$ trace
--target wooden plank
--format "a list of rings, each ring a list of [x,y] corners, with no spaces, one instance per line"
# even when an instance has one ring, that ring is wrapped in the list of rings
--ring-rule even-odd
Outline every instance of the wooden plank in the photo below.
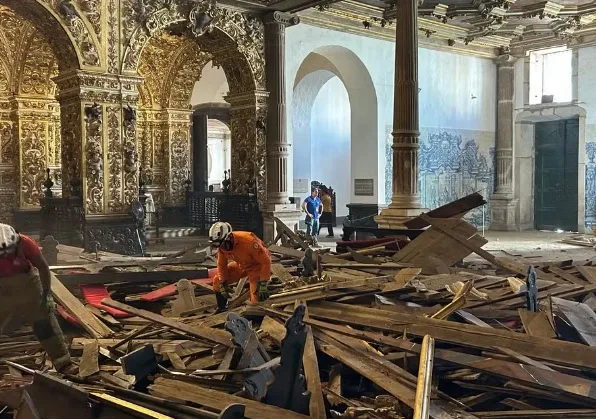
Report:
[[[567,319],[577,331],[584,342],[592,347],[596,346],[596,314],[590,307],[585,304],[567,300],[556,297],[552,297],[552,300],[563,313]]]
[[[157,378],[154,384],[149,387],[151,394],[168,399],[177,399],[195,403],[207,407],[216,411],[221,411],[233,404],[241,404],[245,406],[245,417],[257,419],[305,419],[308,417],[291,411],[229,394],[219,391],[198,386],[190,383],[164,378]]]
[[[409,333],[420,337],[429,334],[437,340],[467,346],[490,350],[496,346],[508,347],[518,352],[531,357],[574,367],[579,367],[596,370],[596,349],[580,344],[536,337],[500,329],[488,329],[478,326],[433,319],[397,312],[380,311],[375,309],[351,306],[346,304],[327,302],[317,302],[309,306],[309,316],[317,318],[401,333],[405,330]]]
[[[181,279],[188,278],[197,279],[204,278],[208,278],[208,268],[194,268],[185,270],[166,270],[146,272],[100,272],[95,274],[83,273],[59,274],[57,276],[63,284],[70,287],[77,286],[81,284],[89,284],[128,283],[140,282],[144,283],[153,282],[175,282]]]
[[[179,370],[185,370],[186,366],[184,362],[179,355],[174,352],[168,352],[166,354],[172,365],[174,369]]]
[[[317,347],[323,352],[346,365],[363,376],[374,382],[378,386],[382,388],[407,405],[411,407],[415,406],[415,399],[416,377],[375,353],[367,352],[345,345],[328,335],[318,330],[314,333],[317,340]],[[454,418],[451,414],[447,412],[434,401],[431,401],[430,410],[431,417],[436,418]]]
[[[310,417],[313,418],[326,419],[327,415],[326,414],[325,403],[323,397],[321,381],[314,339],[311,327],[307,325],[307,336],[303,356],[303,365],[307,383],[307,389],[311,394],[309,407]]]
[[[56,301],[70,314],[76,319],[83,328],[95,338],[103,338],[113,334],[112,330],[96,317],[82,304],[80,300],[73,295],[52,272],[51,285],[51,291]]]
[[[578,271],[582,274],[585,279],[592,284],[596,284],[596,267],[590,266],[577,266]]]
[[[94,339],[88,342],[84,345],[83,352],[80,363],[79,368],[79,377],[85,378],[90,376],[100,371],[99,366],[98,360],[99,354],[99,346],[98,341]]]
[[[464,215],[469,211],[487,203],[479,192],[474,193],[439,207],[427,213],[427,215],[433,218],[458,218]],[[429,226],[428,222],[419,217],[416,217],[405,222],[404,225],[410,229],[421,229]]]
[[[552,339],[552,338],[556,338],[556,334],[548,318],[544,312],[533,312],[523,309],[518,310],[525,331],[528,335]]]
[[[507,411],[492,411],[488,412],[482,411],[473,413],[482,419],[486,418],[487,419],[565,419],[594,418],[596,417],[596,410],[590,409],[542,409],[538,410],[529,410]]]
[[[584,281],[567,272],[562,269],[555,266],[549,266],[548,270],[554,274],[560,277],[573,284],[582,285],[587,285],[586,281]]]
[[[118,398],[112,395],[101,393],[96,392],[92,392],[91,396],[100,400],[105,403],[113,406],[121,410],[132,413],[136,417],[150,418],[157,419],[174,419],[173,417],[169,416],[159,413],[137,404],[133,403],[129,401]]]
[[[295,280],[294,276],[292,276],[284,266],[278,263],[275,263],[271,265],[271,267],[272,273],[278,277],[282,282],[288,282],[293,281]]]
[[[191,327],[183,323],[170,319],[149,311],[135,308],[125,304],[109,299],[105,299],[101,302],[106,306],[119,309],[126,312],[146,319],[182,332],[197,339],[210,341],[211,342],[224,345],[228,347],[232,346],[231,336],[228,332],[220,330],[204,327]]]
[[[267,333],[270,337],[275,343],[277,345],[281,348],[281,342],[284,338],[286,334],[286,328],[281,324],[279,322],[268,316],[265,316],[261,324],[260,329]]]
[[[574,376],[532,365],[523,365],[491,358],[486,358],[461,352],[441,349],[435,349],[434,358],[478,371],[521,382],[533,388],[547,390],[555,394],[563,394],[581,402],[596,406],[596,381]],[[304,319],[306,323],[318,329],[330,330],[336,333],[354,338],[364,339],[370,342],[388,346],[411,353],[420,354],[420,345],[401,339],[397,339],[373,332],[365,332],[338,325],[323,322],[311,319]],[[313,308],[309,308],[312,317],[314,313]],[[372,358],[375,354],[369,354]]]

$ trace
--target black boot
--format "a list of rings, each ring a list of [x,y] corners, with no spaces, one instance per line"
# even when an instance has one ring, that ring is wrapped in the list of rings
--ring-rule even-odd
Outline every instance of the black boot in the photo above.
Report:
[[[226,310],[228,305],[228,299],[224,297],[222,293],[218,292],[216,292],[215,297],[216,295],[217,308],[216,313],[218,313],[222,312]]]

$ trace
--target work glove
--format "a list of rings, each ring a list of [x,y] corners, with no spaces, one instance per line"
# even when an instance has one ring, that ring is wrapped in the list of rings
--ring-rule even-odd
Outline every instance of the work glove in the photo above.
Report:
[[[41,299],[40,303],[43,309],[49,312],[52,312],[57,308],[50,290],[43,290],[42,292]]]
[[[269,298],[270,293],[269,288],[269,281],[260,281],[258,285],[257,294],[259,301],[264,301]]]

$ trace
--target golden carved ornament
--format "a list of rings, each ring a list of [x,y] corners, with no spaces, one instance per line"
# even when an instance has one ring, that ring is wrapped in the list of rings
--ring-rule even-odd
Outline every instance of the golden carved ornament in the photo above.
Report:
[[[170,168],[169,172],[171,192],[171,202],[179,204],[185,202],[185,183],[189,177],[190,149],[189,137],[190,129],[190,125],[179,127],[171,133],[170,150]]]
[[[125,8],[123,20],[127,22],[138,22],[136,28],[131,31],[130,38],[125,40],[126,46],[124,54],[123,72],[134,72],[139,65],[141,53],[148,42],[174,24],[185,23],[196,37],[201,39],[203,34],[211,32],[210,38],[214,38],[219,41],[212,42],[209,49],[209,42],[201,43],[201,47],[206,51],[220,52],[222,56],[232,54],[238,64],[242,61],[248,64],[249,73],[252,79],[251,85],[245,86],[245,90],[253,90],[260,86],[265,87],[264,26],[259,19],[237,11],[218,6],[212,1],[201,1],[183,4],[178,2],[160,1],[141,1],[142,9],[131,7]],[[203,15],[208,15],[210,19],[199,19]],[[218,32],[221,36],[215,36]]]
[[[81,55],[84,64],[90,66],[98,66],[100,62],[99,47],[90,32],[85,21],[88,21],[89,15],[86,15],[85,12],[79,10],[71,0],[60,0],[55,10],[60,16],[73,37]],[[83,0],[82,3],[85,3],[85,7],[93,9],[95,6],[95,0]],[[95,12],[91,12],[91,16],[95,16]],[[99,15],[97,15],[97,21],[99,24]],[[92,22],[90,26],[94,26]]]
[[[35,121],[23,121],[20,127],[21,167],[21,204],[25,206],[38,206],[42,191],[42,184],[44,180],[44,174],[46,166],[46,124]]]
[[[103,130],[102,121],[103,110],[101,105],[94,104],[85,107],[86,143],[85,147],[86,167],[86,211],[90,214],[99,214],[103,212],[104,204],[103,187],[104,177],[102,139]]]
[[[119,44],[120,40],[119,35],[120,24],[119,19],[119,9],[118,5],[121,4],[118,0],[109,0],[108,7],[108,26],[109,30],[107,46],[108,71],[112,73],[119,73]],[[129,1],[124,3],[130,3]]]
[[[0,144],[1,150],[0,155],[2,164],[11,164],[15,163],[18,153],[18,145],[17,140],[18,136],[16,132],[16,124],[14,127],[12,123],[2,121],[4,122],[0,122]]]
[[[124,161],[124,201],[128,208],[134,201],[138,199],[138,186],[139,164],[137,136],[137,111],[129,105],[123,109],[124,115],[124,119],[123,123],[124,127],[123,151]]]
[[[122,211],[123,198],[122,179],[122,169],[123,165],[122,158],[122,142],[120,134],[120,108],[117,106],[109,106],[107,109],[107,123],[108,149],[107,153],[108,157],[109,175],[108,183],[109,187],[108,210],[112,213],[117,213]]]

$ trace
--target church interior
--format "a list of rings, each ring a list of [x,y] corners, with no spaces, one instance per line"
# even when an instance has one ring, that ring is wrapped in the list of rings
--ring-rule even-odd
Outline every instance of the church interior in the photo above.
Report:
[[[118,1],[14,1],[1,2],[0,165],[1,218],[21,230],[43,236],[50,233],[86,247],[135,254],[140,250],[128,240],[135,228],[130,206],[141,197],[149,197],[154,220],[164,229],[189,227],[200,234],[214,221],[204,192],[244,194],[255,227],[271,240],[276,227],[269,221],[272,214],[291,227],[302,227],[298,206],[314,184],[328,185],[334,193],[334,222],[340,230],[343,220],[364,219],[371,226],[393,226],[425,209],[433,209],[478,191],[489,201],[469,214],[474,225],[495,231],[558,230],[589,233],[596,220],[595,176],[591,110],[593,78],[590,69],[595,58],[592,3],[517,1],[423,3],[410,6],[376,0],[327,2],[289,0],[277,2],[250,1],[231,5],[197,1],[142,0]],[[192,215],[187,208],[206,206]]]
[[[312,278],[329,269],[344,280],[364,281],[362,272],[401,282],[407,269],[421,268],[398,288],[373,296],[369,278],[366,304],[384,306],[396,322],[405,306],[418,315],[443,320],[456,312],[474,327],[492,327],[518,333],[522,324],[508,322],[523,306],[535,316],[545,311],[515,298],[551,298],[544,289],[568,285],[552,298],[576,300],[588,313],[574,345],[596,346],[596,341],[581,334],[596,323],[596,272],[590,275],[596,223],[596,0],[0,0],[0,222],[42,243],[60,243],[63,254],[52,265],[70,265],[62,257],[77,248],[76,263],[128,263],[157,257],[174,258],[209,242],[218,221],[254,234],[274,252],[272,273],[293,283],[297,294],[314,284],[295,280],[313,262]],[[475,405],[488,402],[498,386],[474,382],[471,361],[458,360],[460,379],[484,391],[475,399],[443,393],[443,403],[456,403],[464,411],[436,407],[422,414],[417,392],[408,409],[388,416],[376,407],[364,416],[330,416],[329,402],[335,398],[361,414],[368,405],[344,399],[339,386],[324,390],[327,411],[309,417],[431,418],[521,418],[596,417],[595,398],[564,389],[566,399],[557,407],[521,397],[503,408],[501,416],[473,412]],[[358,306],[341,327],[309,335],[320,354],[341,361],[354,351],[370,351],[380,358],[383,339],[371,313]],[[520,362],[553,374],[548,380],[576,379],[586,369],[582,385],[592,378],[596,364],[561,359],[572,347],[527,361],[535,347],[549,345],[537,339],[530,347],[512,345],[508,353],[486,346],[472,357],[496,355],[493,362]],[[219,335],[226,320],[219,311],[207,321],[193,304],[192,328],[178,316],[158,324],[199,339],[195,327],[209,336],[208,351],[227,353]],[[304,300],[332,299],[314,307],[316,322],[335,320],[334,304],[365,301],[364,293],[353,295],[325,285]],[[499,325],[479,314],[483,303],[466,303],[467,295],[490,295],[472,287],[507,287],[498,297]],[[295,307],[278,296],[261,314],[271,316],[268,333],[275,338]],[[117,344],[92,333],[103,359],[114,359],[133,338]],[[173,417],[260,417],[254,413],[238,416],[195,411],[200,403],[177,410]],[[428,274],[458,276],[459,288],[420,283]],[[155,322],[153,315],[128,310],[106,288],[107,307]],[[200,376],[188,374],[188,383],[211,378],[210,368],[231,369],[222,364],[194,364]],[[342,332],[355,348],[336,353],[325,347]],[[398,352],[422,368],[429,340],[424,337],[414,355]],[[438,240],[415,255],[416,241],[433,229]],[[363,325],[366,321],[376,340],[353,332],[346,325]],[[246,362],[228,377],[258,372],[260,367]],[[145,323],[130,322],[122,330],[147,334]],[[448,315],[430,310],[449,296]],[[573,410],[575,415],[536,413],[557,408]],[[398,332],[408,332],[393,327],[389,346],[396,350]],[[369,366],[347,362],[351,373],[365,371]],[[142,302],[141,291],[133,290],[126,302]],[[9,403],[0,390],[0,419]],[[309,216],[311,198],[322,217]],[[442,256],[450,244],[463,252]],[[582,267],[570,254],[581,248]],[[412,250],[400,257],[402,238]],[[0,320],[0,370],[4,339]],[[130,417],[167,417],[138,412]],[[472,304],[474,319],[461,312]],[[382,377],[363,375],[377,386]],[[394,396],[405,391],[381,386]],[[268,411],[262,417],[279,416],[280,412]],[[152,278],[157,264],[144,272]],[[242,306],[250,316],[258,309]],[[399,301],[387,303],[385,293]]]

